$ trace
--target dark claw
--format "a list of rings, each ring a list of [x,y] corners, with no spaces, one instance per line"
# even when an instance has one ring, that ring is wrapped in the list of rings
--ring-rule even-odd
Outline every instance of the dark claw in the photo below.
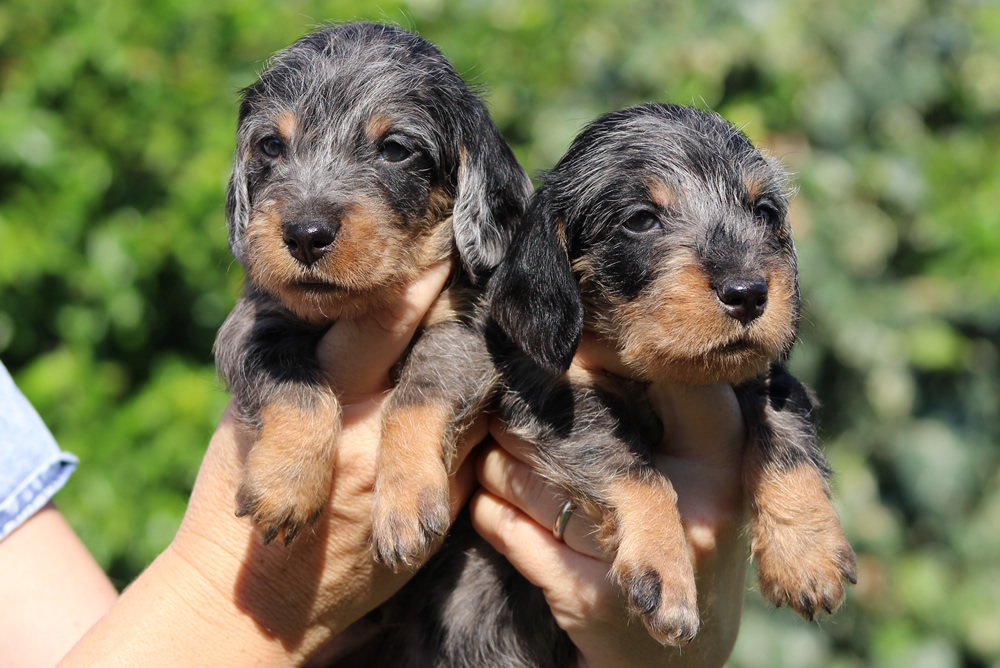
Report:
[[[298,524],[294,526],[291,526],[286,529],[286,534],[284,540],[284,545],[287,547],[298,534],[301,528]]]
[[[806,594],[802,594],[800,597],[800,611],[803,617],[809,621],[813,621],[815,616],[815,606],[810,596]]]

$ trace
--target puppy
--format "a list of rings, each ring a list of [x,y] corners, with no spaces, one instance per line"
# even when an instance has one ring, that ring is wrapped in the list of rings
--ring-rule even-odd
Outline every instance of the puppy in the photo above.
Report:
[[[788,220],[788,181],[784,172],[722,118],[682,106],[650,104],[608,114],[586,127],[536,193],[506,257],[488,285],[489,310],[500,332],[493,343],[505,383],[501,411],[512,431],[536,445],[539,469],[600,527],[598,540],[613,560],[612,574],[653,636],[665,644],[684,644],[697,635],[699,620],[695,582],[672,486],[652,465],[650,454],[659,430],[643,405],[644,383],[665,380],[697,384],[733,384],[751,437],[743,466],[760,591],[777,606],[788,605],[810,621],[819,610],[834,612],[844,597],[844,582],[855,582],[855,559],[830,500],[830,470],[817,445],[814,403],[808,390],[783,367],[796,335],[800,309],[796,256]],[[613,344],[639,383],[597,374],[565,373],[585,327]]]
[[[608,114],[586,128],[536,192],[505,256],[488,283],[487,347],[502,377],[496,407],[510,430],[536,445],[537,470],[564,489],[571,500],[600,526],[599,541],[613,561],[612,575],[653,637],[667,645],[682,645],[695,637],[700,624],[695,582],[672,485],[652,466],[651,455],[663,432],[645,397],[648,382],[733,383],[751,436],[743,465],[760,589],[775,604],[788,605],[810,620],[820,610],[833,611],[844,597],[844,583],[855,581],[855,558],[829,500],[829,468],[816,443],[814,405],[809,392],[781,366],[795,339],[799,312],[796,258],[787,216],[788,181],[784,172],[722,118],[685,107],[653,104]],[[472,668],[558,668],[572,661],[573,645],[555,623],[542,594],[472,530],[466,515],[461,515],[442,546],[407,586],[348,635],[362,640],[331,665]],[[615,345],[637,380],[567,370],[585,326]]]
[[[339,399],[324,379],[314,354],[320,337],[336,321],[380,308],[426,268],[456,254],[460,265],[398,371],[398,382],[386,405],[375,492],[373,550],[377,558],[395,568],[420,563],[450,523],[446,476],[455,454],[455,440],[488,398],[495,383],[494,368],[472,314],[481,310],[475,295],[501,259],[533,188],[481,102],[433,45],[411,33],[389,26],[360,23],[325,28],[306,36],[274,56],[256,82],[245,90],[239,112],[235,158],[226,205],[231,251],[246,270],[245,292],[217,335],[215,353],[218,367],[232,391],[238,416],[254,438],[237,496],[237,515],[250,517],[266,543],[278,537],[287,544],[318,517],[328,498],[340,419]]]

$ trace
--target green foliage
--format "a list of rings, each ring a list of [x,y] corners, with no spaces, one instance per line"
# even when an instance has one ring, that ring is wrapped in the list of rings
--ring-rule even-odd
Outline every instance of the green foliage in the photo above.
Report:
[[[1000,666],[1000,465],[998,428],[1000,319],[1000,237],[996,201],[1000,182],[1000,4],[973,0],[678,2],[587,0],[572,3],[523,0],[389,0],[374,11],[361,2],[173,1],[149,4],[100,1],[7,0],[0,16],[0,354],[65,448],[79,455],[83,464],[57,500],[118,583],[125,584],[167,543],[177,526],[205,444],[227,400],[214,377],[210,350],[215,331],[235,299],[242,274],[227,252],[223,208],[238,97],[266,56],[322,21],[361,18],[399,22],[436,42],[469,80],[484,85],[496,120],[529,171],[552,166],[579,128],[598,113],[641,101],[668,100],[718,110],[793,169],[800,191],[794,209],[805,309],[802,338],[791,363],[825,403],[823,435],[833,464],[842,518],[860,557],[859,583],[838,615],[813,626],[764,606],[752,592],[732,666]]]

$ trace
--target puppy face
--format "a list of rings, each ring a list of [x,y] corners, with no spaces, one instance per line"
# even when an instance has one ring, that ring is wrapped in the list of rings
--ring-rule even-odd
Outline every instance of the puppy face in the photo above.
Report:
[[[530,207],[524,227],[510,252],[521,259],[504,263],[491,285],[491,309],[497,322],[521,347],[548,366],[567,366],[576,344],[575,334],[566,336],[583,322],[616,343],[625,362],[645,379],[668,378],[690,383],[739,382],[765,371],[771,361],[785,354],[795,338],[799,309],[795,252],[787,219],[787,180],[783,172],[752,146],[745,136],[719,117],[682,106],[646,105],[603,116],[583,131],[554,170]],[[567,314],[555,329],[524,324],[513,298],[532,284],[546,294],[549,305]],[[535,264],[535,276],[529,279],[521,268]]]
[[[231,251],[247,268],[247,278],[256,289],[269,293],[300,318],[316,321],[363,309],[415,276],[419,270],[444,257],[457,245],[467,271],[473,275],[487,273],[499,260],[530,192],[530,183],[496,129],[482,103],[434,47],[414,34],[382,25],[350,24],[314,32],[275,56],[256,82],[245,90],[239,116],[235,162],[227,199]]]

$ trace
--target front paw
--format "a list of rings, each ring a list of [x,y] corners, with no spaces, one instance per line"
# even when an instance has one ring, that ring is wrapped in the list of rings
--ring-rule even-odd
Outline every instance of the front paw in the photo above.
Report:
[[[778,607],[787,605],[810,622],[822,610],[832,614],[844,600],[846,583],[856,584],[856,557],[841,528],[839,518],[826,490],[825,480],[815,468],[805,465],[771,471],[751,493],[753,515],[751,552],[757,563],[757,581],[762,595]]]
[[[813,531],[792,525],[771,527],[765,531],[755,531],[754,556],[757,562],[757,581],[762,595],[778,607],[787,605],[807,620],[812,621],[821,609],[831,615],[845,599],[845,583],[856,584],[856,556],[837,524],[822,531]]]
[[[324,508],[330,486],[314,486],[311,490],[293,480],[277,476],[266,476],[263,480],[248,473],[239,486],[236,497],[236,517],[249,516],[255,527],[261,534],[265,545],[280,536],[286,546],[297,536],[302,529],[316,521]]]
[[[395,487],[390,494],[385,485],[377,487],[372,512],[372,534],[371,545],[374,558],[397,572],[400,567],[416,568],[426,560],[449,528],[450,522],[450,510],[447,485],[427,487],[414,493],[408,493]]]
[[[334,425],[329,426],[326,431],[292,433],[286,429],[277,439],[268,425],[250,451],[245,466],[244,475],[236,494],[236,515],[240,517],[248,516],[266,544],[280,537],[287,546],[301,531],[319,518],[329,498],[333,474],[333,437],[326,435],[334,433]]]
[[[700,622],[694,571],[684,530],[676,504],[676,494],[668,480],[659,476],[651,476],[646,479],[622,479],[611,488],[612,514],[604,519],[598,539],[609,554],[614,554],[612,577],[622,587],[631,610],[641,618],[651,636],[663,645],[678,646],[690,643],[698,633]]]
[[[653,549],[645,554],[656,557],[644,561],[624,562],[620,555],[614,566],[614,573],[623,589],[632,610],[639,615],[652,637],[664,645],[677,646],[690,643],[698,633],[700,624],[694,574],[689,560],[683,552],[671,558],[669,554],[657,551],[658,547],[649,546]]]

